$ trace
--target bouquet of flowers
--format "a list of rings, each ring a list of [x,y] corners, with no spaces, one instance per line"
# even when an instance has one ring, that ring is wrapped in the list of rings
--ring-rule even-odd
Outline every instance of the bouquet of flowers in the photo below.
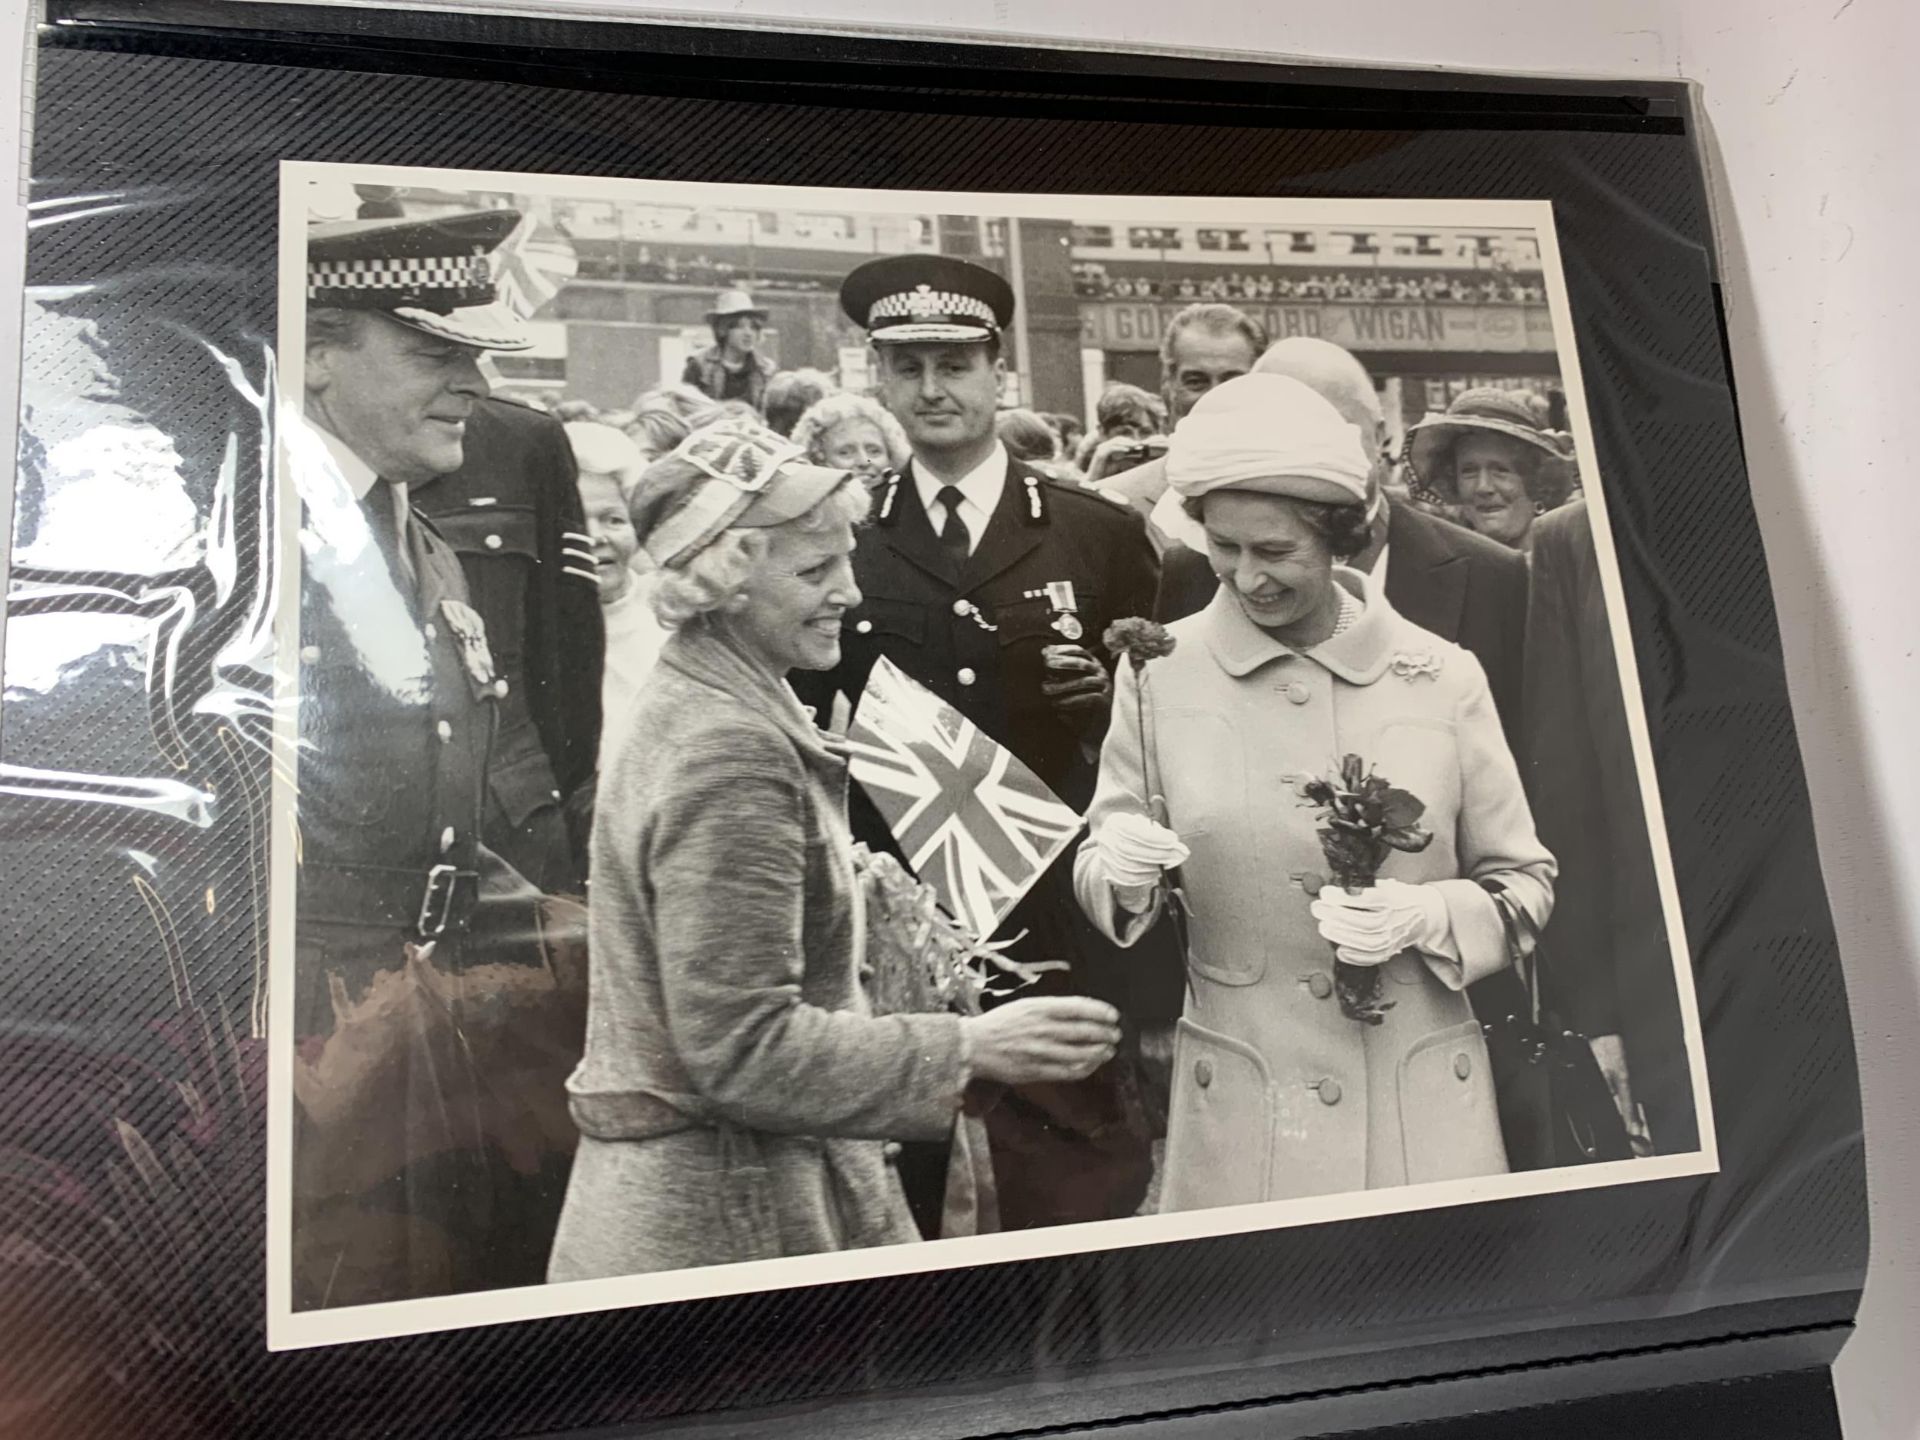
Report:
[[[1016,939],[986,944],[940,908],[933,890],[916,879],[893,855],[854,846],[855,870],[864,893],[867,919],[866,961],[868,968],[867,989],[874,1011],[879,1014],[927,1013],[948,1010],[964,1015],[979,1015],[984,997],[1009,994],[1035,982],[1046,971],[1067,968],[1067,961],[1017,962],[1004,953]]]
[[[1319,809],[1321,816],[1317,834],[1334,883],[1353,894],[1373,884],[1391,852],[1420,853],[1432,842],[1432,834],[1420,822],[1425,810],[1424,802],[1375,773],[1359,755],[1347,754],[1333,776],[1308,782],[1305,788],[1306,801]],[[1336,961],[1335,982],[1343,1013],[1362,1023],[1378,1025],[1394,1002],[1381,1000],[1378,969]]]

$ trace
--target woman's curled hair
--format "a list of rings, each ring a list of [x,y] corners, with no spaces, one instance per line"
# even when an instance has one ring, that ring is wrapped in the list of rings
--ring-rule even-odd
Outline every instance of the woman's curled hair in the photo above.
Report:
[[[1345,561],[1363,552],[1370,542],[1370,525],[1367,506],[1359,502],[1335,502],[1310,500],[1292,496],[1271,496],[1294,507],[1311,530],[1323,540],[1335,561]],[[1197,523],[1202,523],[1205,496],[1183,498],[1180,506],[1186,515]]]
[[[814,534],[836,523],[858,524],[868,513],[872,500],[867,489],[851,475],[808,511],[778,527],[728,529],[679,565],[659,568],[651,599],[656,618],[666,629],[676,629],[696,617],[729,608],[765,562],[774,535],[782,529]],[[658,480],[666,466],[680,468],[690,473],[674,477],[678,482],[692,485],[703,472],[686,459],[671,455],[656,461],[647,473]]]

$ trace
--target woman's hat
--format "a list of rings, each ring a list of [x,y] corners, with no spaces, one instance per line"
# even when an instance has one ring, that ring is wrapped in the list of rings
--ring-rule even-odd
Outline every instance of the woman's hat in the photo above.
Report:
[[[1422,485],[1448,496],[1456,493],[1451,458],[1453,448],[1466,434],[1499,434],[1540,451],[1554,466],[1556,475],[1571,464],[1570,437],[1548,429],[1525,393],[1489,387],[1466,390],[1451,403],[1444,414],[1430,414],[1408,430],[1407,459]]]
[[[1208,391],[1173,431],[1165,464],[1170,487],[1182,497],[1195,497],[1221,489],[1234,489],[1339,504],[1365,503],[1371,466],[1358,432],[1324,397],[1296,379],[1256,371],[1230,380]]]
[[[634,489],[628,508],[643,548],[658,565],[669,567],[682,564],[731,528],[765,528],[780,525],[807,513],[851,477],[850,472],[808,464],[797,447],[756,421],[733,417],[696,430],[667,455],[649,466]]]
[[[742,289],[731,289],[720,292],[713,308],[706,312],[705,318],[710,325],[717,321],[747,316],[751,316],[763,322],[768,319],[769,312],[756,306],[750,293]]]

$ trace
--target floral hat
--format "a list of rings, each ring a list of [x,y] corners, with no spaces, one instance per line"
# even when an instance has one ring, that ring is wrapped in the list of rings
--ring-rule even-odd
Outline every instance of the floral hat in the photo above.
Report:
[[[729,418],[695,431],[642,475],[630,502],[630,513],[644,549],[657,564],[669,568],[683,563],[731,528],[763,528],[779,525],[805,514],[850,477],[850,472],[810,464],[792,443],[754,420]]]

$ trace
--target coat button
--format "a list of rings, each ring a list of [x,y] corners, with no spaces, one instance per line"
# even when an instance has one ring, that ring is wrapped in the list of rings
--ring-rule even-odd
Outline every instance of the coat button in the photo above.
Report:
[[[956,680],[961,686],[966,687],[973,685],[977,678],[976,672],[970,667],[963,667],[956,673]]]
[[[854,627],[857,633],[864,634],[872,633],[873,625],[873,621],[866,619],[862,619],[857,621]]]
[[[1317,1089],[1319,1097],[1324,1105],[1331,1106],[1337,1105],[1342,1097],[1342,1089],[1336,1080],[1326,1079],[1318,1083]]]
[[[510,687],[508,681],[504,678],[499,678],[493,683],[492,692],[495,697],[503,699],[508,695]]]
[[[972,612],[972,603],[965,599],[959,599],[954,602],[952,609],[955,616],[967,617]]]
[[[436,732],[441,742],[446,743],[451,741],[453,734],[453,728],[450,722],[444,719],[437,722]]]
[[[450,851],[455,843],[456,833],[451,825],[442,830],[440,838],[440,847],[442,854]]]
[[[1203,1058],[1195,1061],[1194,1072],[1196,1083],[1203,1088],[1210,1086],[1213,1075],[1213,1066],[1209,1060]]]
[[[1315,972],[1308,977],[1308,987],[1311,994],[1315,999],[1324,1000],[1331,996],[1333,989],[1332,979],[1324,972]]]
[[[890,1165],[897,1165],[902,1149],[900,1142],[888,1141],[882,1145],[882,1154],[886,1163]]]
[[[307,645],[300,648],[300,658],[303,663],[312,664],[317,663],[321,657],[321,649],[316,645]]]
[[[1472,1063],[1470,1058],[1466,1053],[1456,1055],[1453,1066],[1455,1075],[1463,1081],[1470,1077],[1472,1070]]]
[[[1306,871],[1299,876],[1299,883],[1303,891],[1310,896],[1317,896],[1325,886],[1327,882],[1323,875],[1315,871]]]
[[[499,550],[503,545],[503,538],[497,534],[490,534],[485,537],[483,544],[490,550]]]
[[[437,639],[437,627],[430,622],[424,625],[424,633],[427,640],[431,642]]]
[[[1303,705],[1309,700],[1311,692],[1303,682],[1296,681],[1288,684],[1285,690],[1286,697],[1293,705]]]

